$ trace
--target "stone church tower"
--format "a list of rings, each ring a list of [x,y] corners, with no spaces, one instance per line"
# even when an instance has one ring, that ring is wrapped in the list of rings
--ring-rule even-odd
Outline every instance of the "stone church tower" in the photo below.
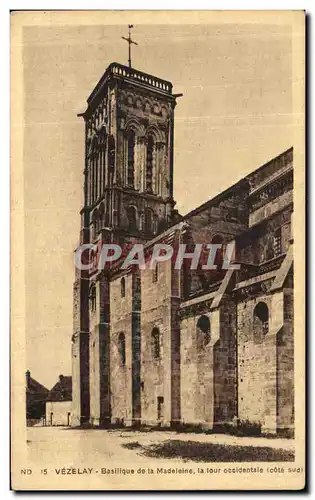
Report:
[[[174,209],[173,188],[173,156],[174,110],[176,102],[171,83],[117,63],[111,63],[87,100],[88,106],[85,112],[79,115],[85,120],[85,131],[84,206],[81,211],[80,245],[91,242],[101,248],[101,243],[119,243],[125,251],[134,243],[148,241],[176,222],[178,215]],[[96,425],[110,421],[110,351],[109,347],[110,303],[110,270],[98,270],[96,266],[92,271],[77,271],[74,286],[74,332],[72,340],[73,384],[73,411],[72,426],[88,421]]]

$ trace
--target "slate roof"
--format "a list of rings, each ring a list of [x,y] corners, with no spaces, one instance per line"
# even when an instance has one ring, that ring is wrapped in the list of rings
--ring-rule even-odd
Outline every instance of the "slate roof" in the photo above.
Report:
[[[51,390],[48,396],[47,401],[57,402],[58,401],[72,401],[72,377],[70,376],[64,376],[60,375],[59,380]]]
[[[26,390],[27,394],[31,395],[36,394],[41,394],[45,396],[47,396],[49,392],[49,390],[30,376],[29,377],[28,381],[26,385]]]

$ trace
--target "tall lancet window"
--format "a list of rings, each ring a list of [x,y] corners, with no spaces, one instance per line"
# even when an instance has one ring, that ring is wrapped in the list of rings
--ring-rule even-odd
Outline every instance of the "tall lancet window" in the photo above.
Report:
[[[106,144],[104,144],[102,150],[102,194],[103,194],[106,184]]]
[[[129,230],[133,231],[137,229],[137,219],[136,208],[132,206],[131,206],[127,208],[128,227]]]
[[[92,167],[93,171],[92,176],[92,203],[93,201],[94,203],[98,196],[98,184],[99,186],[98,179],[98,143],[97,138],[95,135],[92,140],[93,151],[92,156]]]
[[[152,135],[148,136],[147,148],[146,169],[146,187],[147,191],[152,192],[152,188],[153,186],[152,182],[153,178],[153,158],[154,140]]]
[[[92,163],[92,200],[94,204],[96,197],[96,162],[95,155],[93,152]]]
[[[106,175],[105,171],[106,157],[106,139],[107,139],[105,130],[103,128],[101,132],[100,145],[100,195],[104,194],[104,190],[106,185]]]
[[[127,175],[127,182],[128,186],[134,187],[134,161],[135,141],[135,135],[134,131],[130,130],[128,134],[128,154]]]

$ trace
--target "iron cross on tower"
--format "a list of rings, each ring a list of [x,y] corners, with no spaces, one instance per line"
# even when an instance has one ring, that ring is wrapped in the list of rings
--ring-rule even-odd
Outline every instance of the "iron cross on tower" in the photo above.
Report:
[[[123,39],[127,41],[129,46],[129,57],[128,61],[129,65],[129,68],[131,68],[131,44],[139,45],[131,39],[131,30],[133,27],[133,25],[128,25],[129,33],[129,34],[128,38],[124,37],[120,37]]]

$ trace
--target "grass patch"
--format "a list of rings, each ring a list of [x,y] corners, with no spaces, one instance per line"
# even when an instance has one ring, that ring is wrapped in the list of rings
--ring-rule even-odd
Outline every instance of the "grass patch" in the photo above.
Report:
[[[142,448],[142,447],[140,443],[136,441],[137,442],[132,442],[124,444],[122,444],[122,447],[128,449],[132,450],[140,448]]]
[[[249,436],[247,437],[256,436],[261,436],[262,430],[261,432],[261,427],[262,427],[260,422],[252,422],[248,420],[240,420],[234,425],[231,423],[227,423],[215,426],[215,432],[233,435],[238,436]]]
[[[293,451],[271,448],[273,447],[255,446],[223,445],[218,444],[176,440],[168,440],[161,443],[159,443],[143,449],[142,455],[151,458],[167,458],[188,460],[204,462],[258,462],[281,461],[294,461],[295,456]]]

